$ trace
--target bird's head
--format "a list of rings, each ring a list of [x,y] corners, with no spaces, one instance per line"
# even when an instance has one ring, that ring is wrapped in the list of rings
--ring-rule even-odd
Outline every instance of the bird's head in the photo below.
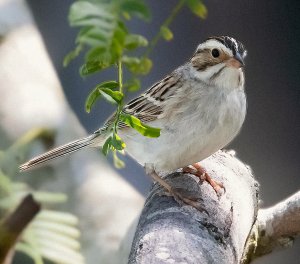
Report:
[[[245,59],[247,52],[242,43],[231,37],[225,36],[220,36],[216,37],[211,37],[199,45],[191,60],[192,67],[197,71],[197,76],[203,81],[207,83],[217,85],[215,86],[230,88],[242,88],[244,84],[244,73],[243,69],[245,65]]]

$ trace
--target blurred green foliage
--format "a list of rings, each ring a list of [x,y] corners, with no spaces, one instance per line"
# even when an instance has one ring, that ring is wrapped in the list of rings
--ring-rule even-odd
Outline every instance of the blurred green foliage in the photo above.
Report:
[[[51,206],[65,202],[67,198],[65,194],[40,191],[36,191],[29,187],[28,184],[16,180],[18,173],[18,169],[20,162],[24,157],[31,142],[37,138],[48,138],[52,133],[43,129],[35,129],[30,131],[21,138],[5,151],[0,151],[0,238],[5,235],[6,230],[4,224],[4,219],[14,211],[27,194],[33,194],[34,200],[42,204],[42,209],[22,233],[15,246],[15,250],[22,252],[31,257],[35,264],[43,264],[46,259],[52,263],[69,264],[84,264],[84,259],[80,251],[80,244],[78,241],[80,234],[77,228],[78,221],[76,217],[69,213],[46,209]],[[6,241],[1,241],[2,246]],[[19,222],[23,219],[15,219]]]

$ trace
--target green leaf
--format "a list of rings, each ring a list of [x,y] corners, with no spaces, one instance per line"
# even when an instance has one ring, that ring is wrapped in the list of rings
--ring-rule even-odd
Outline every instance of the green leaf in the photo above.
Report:
[[[135,65],[140,64],[141,59],[137,57],[132,57],[124,55],[122,58],[122,62],[126,64],[127,66],[131,65]]]
[[[162,35],[162,36],[165,40],[169,41],[173,39],[173,34],[171,30],[167,27],[165,26],[161,26],[160,31]]]
[[[86,44],[87,45],[93,47],[97,47],[97,48],[101,47],[102,48],[102,52],[105,52],[106,50],[106,46],[108,45],[108,41],[110,38],[109,34],[105,31],[104,31],[100,28],[88,27],[84,27],[80,32],[77,37],[76,39],[76,43]]]
[[[105,63],[110,66],[110,65],[114,64],[111,61],[111,56],[107,53],[106,48],[99,46],[96,47],[91,49],[90,49],[88,53],[86,55],[86,61],[101,61],[104,63]]]
[[[125,163],[117,156],[117,151],[115,151],[113,152],[113,156],[114,166],[119,169],[120,169],[125,167]]]
[[[89,95],[86,101],[85,107],[87,112],[89,113],[93,104],[94,104],[96,100],[100,98],[100,96],[102,96],[109,102],[115,104],[115,103],[120,104],[121,104],[122,100],[123,100],[124,94],[118,91],[114,91],[109,88],[102,88],[98,87],[92,91]]]
[[[144,47],[148,45],[148,42],[146,38],[141,35],[134,34],[130,34],[126,36],[125,41],[125,48],[130,50],[135,49],[138,47]]]
[[[88,61],[84,64],[81,66],[80,71],[81,76],[85,76],[91,74],[92,74],[101,70],[107,68],[113,64],[113,63],[107,61],[99,60],[91,60],[89,61]]]
[[[128,34],[129,34],[128,30],[125,24],[125,23],[120,20],[118,20],[117,23],[118,28],[125,34],[124,36]]]
[[[113,103],[117,102],[115,103],[121,104],[122,100],[123,100],[124,94],[119,91],[113,91],[108,88],[100,88],[98,89],[102,96],[110,102]]]
[[[117,150],[123,150],[126,146],[126,145],[120,137],[115,133],[114,133],[112,138],[111,145]]]
[[[141,83],[139,79],[135,78],[130,80],[123,86],[130,92],[134,92],[139,90],[141,86]]]
[[[83,27],[88,26],[97,27],[104,31],[108,31],[113,27],[114,17],[110,18],[112,19],[107,19],[100,17],[89,17],[84,19],[73,21],[71,25],[71,26],[78,27]]]
[[[141,62],[138,69],[138,73],[142,74],[144,75],[149,73],[152,67],[152,61],[148,58],[142,58]]]
[[[110,12],[108,12],[109,8],[109,4],[92,2],[93,1],[77,1],[71,5],[68,18],[71,26],[77,26],[82,21],[97,17],[108,21],[113,19],[113,17]]]
[[[152,61],[148,58],[140,58],[142,59],[135,57],[124,56],[123,55],[122,60],[129,70],[130,71],[135,74],[144,74],[142,75],[148,74],[152,67]]]
[[[118,82],[114,81],[107,81],[102,83],[96,86],[99,88],[104,88],[113,89],[118,88],[119,84]]]
[[[146,5],[140,0],[126,0],[121,3],[121,9],[123,12],[127,12],[128,14],[137,16],[137,17],[146,21],[148,21],[151,19],[151,15],[150,11]]]
[[[43,191],[35,191],[37,192],[33,192],[34,199],[39,202],[42,203],[46,204],[61,203],[66,202],[67,198],[67,197],[65,194],[61,193],[55,193]]]
[[[30,245],[27,243],[20,242],[16,244],[15,248],[16,250],[24,253],[29,256],[33,260],[35,264],[44,264],[44,262],[40,253],[40,250],[38,250],[31,245]]]
[[[123,113],[120,114],[120,119],[128,125],[137,131],[144,136],[154,138],[159,137],[161,129],[159,128],[157,128],[151,127],[143,123],[136,117],[135,116]]]
[[[73,60],[79,55],[83,48],[83,45],[79,44],[81,45],[77,45],[75,49],[68,53],[64,58],[63,62],[63,66],[65,67]]]
[[[130,14],[127,12],[122,12],[123,17],[127,20],[130,20],[131,18]]]
[[[112,139],[111,135],[110,138],[109,136],[102,147],[102,152],[106,157],[111,146]]]
[[[56,211],[51,210],[47,210],[45,209],[40,212],[37,217],[39,220],[55,222],[59,223],[63,223],[67,225],[77,225],[78,223],[78,218],[72,214],[71,213]]]
[[[207,17],[207,9],[206,7],[201,0],[188,0],[187,3],[188,6],[192,12],[201,18],[204,19]]]
[[[90,113],[91,108],[96,101],[101,95],[100,91],[99,93],[99,88],[101,88],[114,89],[118,87],[118,83],[115,81],[106,81],[108,82],[104,82],[99,85],[96,86],[88,96],[86,100],[85,105],[86,112]]]
[[[3,174],[1,170],[0,171],[0,199],[1,199],[9,195],[12,191],[12,183],[10,179],[5,175]]]

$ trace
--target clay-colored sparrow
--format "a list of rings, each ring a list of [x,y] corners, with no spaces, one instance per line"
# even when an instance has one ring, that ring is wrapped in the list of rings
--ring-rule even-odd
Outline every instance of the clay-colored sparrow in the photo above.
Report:
[[[210,37],[199,45],[191,59],[160,81],[156,83],[149,89],[124,107],[123,112],[136,116],[143,122],[151,126],[161,128],[161,135],[157,138],[148,138],[143,136],[123,123],[119,123],[119,134],[126,144],[126,151],[147,170],[150,175],[171,191],[170,186],[160,179],[155,172],[174,170],[202,160],[209,156],[229,143],[238,133],[244,121],[246,112],[246,98],[244,90],[244,60],[246,52],[242,43],[228,36]],[[101,147],[110,133],[107,129],[110,120],[104,126],[86,138],[80,139],[54,149],[31,160],[20,166],[20,170],[26,170],[34,166],[47,161],[73,152],[86,147]],[[211,183],[215,189],[217,188],[212,181]],[[201,168],[197,167],[198,173]]]

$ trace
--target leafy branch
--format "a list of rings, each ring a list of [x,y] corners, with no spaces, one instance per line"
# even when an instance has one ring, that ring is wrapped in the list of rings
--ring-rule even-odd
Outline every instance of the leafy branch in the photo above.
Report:
[[[150,43],[144,55],[145,56],[149,56],[149,55],[157,44],[160,38],[162,37],[166,40],[168,41],[172,39],[173,39],[173,34],[169,27],[172,22],[175,18],[176,16],[182,8],[183,6],[186,2],[186,0],[180,0],[177,4],[172,10],[170,14],[166,19],[161,26],[159,31],[158,32],[154,37]]]
[[[108,137],[102,148],[103,152],[106,156],[111,149],[114,153],[114,161],[118,168],[124,165],[117,157],[117,151],[122,152],[126,145],[118,134],[118,124],[122,122],[136,130],[144,136],[149,137],[160,137],[160,128],[153,128],[142,123],[137,117],[123,113],[124,99],[126,91],[136,91],[140,89],[140,77],[149,73],[152,67],[152,62],[149,56],[161,37],[168,41],[173,38],[173,34],[169,27],[181,9],[186,5],[193,13],[202,18],[206,18],[207,10],[201,0],[179,0],[169,15],[161,26],[159,31],[150,42],[143,36],[139,34],[134,34],[129,31],[125,22],[135,17],[147,22],[151,19],[151,13],[148,7],[143,0],[114,0],[110,1],[102,0],[77,0],[71,5],[69,15],[69,21],[71,26],[80,28],[75,42],[77,47],[64,58],[64,66],[83,52],[85,53],[84,63],[80,69],[80,75],[85,76],[99,72],[114,66],[117,70],[117,80],[113,80],[105,81],[97,85],[90,93],[87,98],[85,106],[87,112],[90,112],[94,104],[100,97],[117,106],[116,112],[107,128]],[[123,81],[123,70],[124,66],[129,71],[125,84]],[[136,52],[140,48],[145,49],[142,55],[138,56]]]

